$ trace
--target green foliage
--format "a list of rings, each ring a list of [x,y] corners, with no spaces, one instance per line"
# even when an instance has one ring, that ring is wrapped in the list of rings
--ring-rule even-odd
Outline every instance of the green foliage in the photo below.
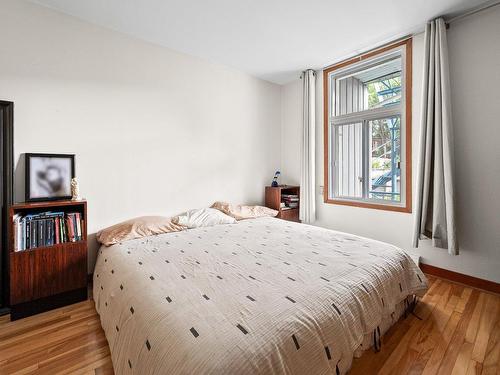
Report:
[[[391,89],[396,89],[401,88],[401,76],[399,75],[395,76],[391,75],[392,76],[387,76],[375,81],[369,82],[366,84],[368,95],[368,108],[373,108],[379,105],[383,101],[388,99],[396,95],[395,93],[380,95],[378,93],[384,90]]]

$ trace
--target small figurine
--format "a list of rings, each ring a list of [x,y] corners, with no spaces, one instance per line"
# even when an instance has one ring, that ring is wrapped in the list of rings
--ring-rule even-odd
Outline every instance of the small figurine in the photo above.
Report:
[[[78,182],[76,178],[72,178],[71,181],[71,185],[72,201],[78,201],[82,200],[81,196],[80,195]]]
[[[278,178],[280,174],[280,170],[276,171],[271,185],[273,187],[277,187],[279,186],[278,182]]]

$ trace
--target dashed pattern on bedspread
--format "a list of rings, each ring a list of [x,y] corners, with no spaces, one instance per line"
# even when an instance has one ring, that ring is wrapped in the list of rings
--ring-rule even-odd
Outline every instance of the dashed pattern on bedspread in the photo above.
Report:
[[[347,234],[270,218],[263,218],[207,228],[200,228],[135,240],[100,249],[94,276],[94,298],[111,350],[116,373],[165,374],[233,374],[302,373],[333,374],[346,372],[350,367],[354,350],[358,348],[366,335],[377,329],[382,319],[392,316],[396,305],[410,295],[424,293],[427,287],[425,277],[405,253],[391,245]]]

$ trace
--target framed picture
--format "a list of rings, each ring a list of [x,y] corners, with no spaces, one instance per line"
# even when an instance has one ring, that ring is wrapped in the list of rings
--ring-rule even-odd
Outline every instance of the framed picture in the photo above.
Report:
[[[27,153],[25,156],[25,169],[26,173],[25,182],[25,197],[26,201],[47,201],[54,200],[71,199],[71,179],[75,177],[74,155],[62,154]]]

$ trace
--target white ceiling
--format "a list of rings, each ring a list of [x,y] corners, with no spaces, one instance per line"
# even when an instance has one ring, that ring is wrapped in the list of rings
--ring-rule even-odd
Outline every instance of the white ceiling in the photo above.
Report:
[[[426,21],[440,15],[456,14],[485,2],[484,0],[32,0],[35,2],[99,25],[131,35],[147,41],[208,60],[230,66],[255,76],[277,83],[282,84],[297,78],[300,71],[309,68],[318,69],[354,54],[401,36],[422,30]]]

